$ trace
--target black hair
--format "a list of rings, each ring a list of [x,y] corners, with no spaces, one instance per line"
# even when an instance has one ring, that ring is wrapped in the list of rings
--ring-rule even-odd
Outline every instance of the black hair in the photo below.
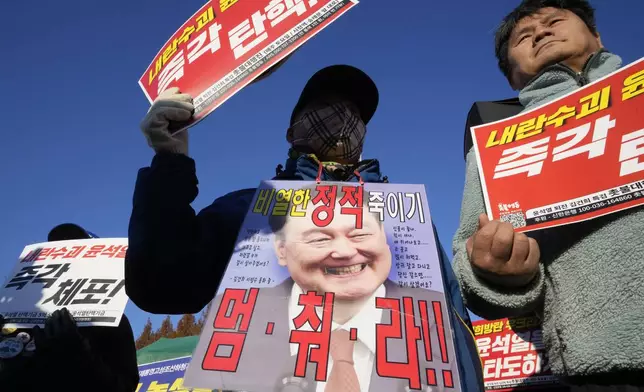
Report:
[[[272,233],[278,235],[286,224],[289,218],[288,213],[285,216],[269,215],[268,222]],[[321,185],[332,185],[337,186],[336,203],[341,200],[345,193],[342,189],[342,186],[362,186],[357,184],[344,182],[338,183],[325,183]],[[293,190],[296,191],[299,189],[304,190],[309,190],[311,198],[308,203],[311,203],[316,193],[316,188],[317,184],[312,184]],[[363,208],[368,207],[369,194],[363,189]],[[380,225],[382,225],[378,213],[374,211],[373,215]],[[292,198],[287,211],[290,211],[290,209],[293,205]]]
[[[497,58],[499,68],[508,80],[510,79],[510,66],[508,56],[508,43],[512,32],[520,20],[524,18],[535,14],[541,9],[549,7],[567,10],[578,16],[586,25],[593,34],[597,34],[595,16],[595,10],[587,0],[523,0],[518,7],[517,7],[505,17],[496,31],[495,36],[495,54]]]

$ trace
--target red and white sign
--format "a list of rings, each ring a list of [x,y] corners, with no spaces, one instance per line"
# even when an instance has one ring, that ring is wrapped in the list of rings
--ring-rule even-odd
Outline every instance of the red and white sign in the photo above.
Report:
[[[487,391],[506,391],[542,389],[547,389],[557,386],[558,380],[549,370],[542,337],[542,333],[537,319],[533,317],[524,317],[520,318],[495,320],[496,321],[481,320],[473,322],[474,332],[479,353],[482,362],[485,387]]]
[[[43,326],[47,317],[57,309],[67,308],[79,326],[118,326],[128,301],[124,286],[124,260],[128,245],[127,238],[93,239],[61,241],[35,244],[25,247],[8,279],[0,289],[0,313],[5,319],[7,327],[28,328],[38,325]]]
[[[487,210],[490,219],[511,222],[516,230],[524,232],[583,221],[644,204],[644,57],[626,67],[557,100],[535,109],[504,120],[471,128]]]
[[[170,87],[177,87],[184,93],[190,94],[194,99],[195,110],[194,119],[182,127],[191,126],[204,118],[237,92],[250,83],[272,66],[285,58],[312,37],[358,3],[358,0],[211,0],[202,7],[188,20],[177,31],[163,46],[138,82],[151,103],[162,92]]]

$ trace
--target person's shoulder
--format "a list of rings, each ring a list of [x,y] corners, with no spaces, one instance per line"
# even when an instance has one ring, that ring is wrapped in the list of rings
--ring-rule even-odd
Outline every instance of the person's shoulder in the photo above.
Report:
[[[236,198],[242,197],[246,197],[249,195],[254,195],[257,189],[258,188],[243,188],[245,189],[241,189],[233,191],[232,191],[220,197],[219,199]]]
[[[256,191],[256,188],[244,188],[246,189],[241,189],[233,191],[216,198],[214,204],[241,201],[247,201],[249,204]]]
[[[471,135],[470,128],[477,126],[511,117],[520,113],[524,109],[517,97],[507,99],[490,101],[477,101],[473,103],[468,113],[465,127],[464,138],[464,156],[465,158],[473,145],[473,140]]]
[[[234,217],[235,221],[238,221],[244,217],[249,207],[257,188],[247,188],[230,192],[215,199],[213,203],[202,210],[200,214],[206,214],[210,215],[215,214],[224,217]],[[223,222],[219,225],[225,226],[227,222]]]

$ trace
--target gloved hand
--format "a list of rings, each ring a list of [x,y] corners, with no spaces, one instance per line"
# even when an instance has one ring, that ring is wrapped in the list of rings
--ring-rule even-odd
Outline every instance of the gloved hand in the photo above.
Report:
[[[159,95],[147,113],[140,126],[149,144],[157,153],[162,152],[170,152],[188,155],[188,131],[185,130],[179,133],[173,133],[191,119],[194,112],[193,99],[189,94],[181,94],[177,87],[172,87]]]
[[[80,333],[73,317],[65,307],[54,312],[46,320],[44,330],[38,326],[34,327],[33,330],[37,354],[38,356],[49,358],[53,361],[57,358],[82,358],[90,349],[88,342]]]

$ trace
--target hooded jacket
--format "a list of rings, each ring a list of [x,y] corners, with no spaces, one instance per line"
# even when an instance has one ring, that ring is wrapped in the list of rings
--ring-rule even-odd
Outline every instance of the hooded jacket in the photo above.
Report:
[[[139,171],[133,198],[133,208],[129,228],[129,246],[125,261],[126,291],[131,300],[139,307],[148,312],[162,314],[197,313],[213,299],[234,249],[236,239],[255,192],[254,188],[236,191],[216,199],[214,203],[197,214],[190,205],[198,194],[198,184],[194,160],[184,155],[165,153],[159,153],[154,157],[150,166]],[[450,317],[454,329],[455,345],[459,360],[459,369],[464,391],[482,391],[482,370],[472,333],[468,314],[464,306],[449,260],[441,246],[441,259],[443,278],[447,287],[446,294],[447,302],[451,306]],[[279,171],[275,180],[295,180],[314,181],[318,175],[319,164],[310,156],[289,157],[283,171]],[[357,170],[363,182],[383,182],[378,161],[368,160],[360,163]],[[325,181],[339,181],[326,169],[321,172],[320,180]],[[172,290],[165,289],[176,284],[185,285],[182,289]],[[351,182],[359,182],[357,175],[345,180]]]
[[[545,344],[551,367],[554,373],[574,383],[643,384],[644,380],[644,343],[637,328],[644,320],[644,208],[639,207],[580,223],[527,233],[539,243],[541,254],[539,273],[532,282],[521,288],[512,290],[498,286],[474,274],[465,247],[466,241],[478,229],[478,215],[486,212],[474,149],[466,138],[466,180],[459,227],[453,241],[454,270],[461,284],[462,293],[468,307],[477,314],[488,319],[535,314],[541,318]],[[581,73],[576,73],[566,66],[559,64],[548,67],[539,74],[520,92],[519,99],[522,106],[527,110],[540,106],[621,68],[621,58],[603,50],[590,57]],[[493,106],[509,112],[516,111],[516,102],[504,101]]]

